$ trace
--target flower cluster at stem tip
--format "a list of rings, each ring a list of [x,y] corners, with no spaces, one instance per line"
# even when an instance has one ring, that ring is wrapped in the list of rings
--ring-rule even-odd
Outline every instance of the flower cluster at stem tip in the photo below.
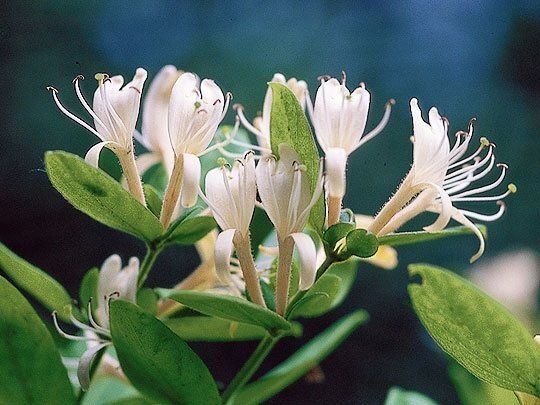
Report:
[[[286,142],[273,147],[271,126],[273,91],[270,86],[266,93],[261,114],[250,122],[239,103],[232,106],[238,116],[231,131],[217,131],[228,111],[231,95],[223,92],[215,82],[169,65],[159,71],[145,92],[146,70],[139,68],[130,82],[124,85],[124,77],[95,74],[97,85],[91,106],[87,101],[80,86],[82,75],[73,80],[74,90],[84,109],[93,120],[93,125],[72,113],[60,102],[59,91],[52,87],[48,88],[60,111],[98,137],[100,141],[89,149],[84,159],[97,168],[101,150],[108,147],[117,157],[122,169],[124,186],[143,206],[147,204],[142,185],[142,175],[157,164],[162,164],[167,182],[159,217],[165,231],[182,212],[202,199],[220,228],[220,233],[212,233],[197,245],[204,263],[177,287],[249,295],[250,300],[263,307],[267,306],[260,283],[269,268],[262,268],[252,253],[250,227],[256,206],[263,208],[275,229],[277,248],[260,247],[262,251],[277,259],[275,286],[275,312],[285,316],[289,298],[293,254],[296,249],[299,266],[299,290],[308,290],[317,278],[317,265],[325,261],[325,253],[306,230],[312,209],[323,195],[326,209],[326,228],[341,221],[346,190],[346,169],[349,156],[382,132],[389,120],[394,100],[387,101],[378,125],[366,132],[371,95],[363,82],[350,92],[344,72],[340,80],[323,75],[312,102],[306,81],[275,74],[270,82],[286,86],[295,97],[301,110],[307,112],[319,146],[324,154],[316,179],[311,179],[298,151]],[[442,231],[452,219],[467,227],[479,239],[479,248],[470,261],[478,259],[485,250],[484,236],[473,220],[492,221],[501,217],[505,210],[503,199],[517,190],[511,183],[504,192],[492,192],[503,183],[508,167],[496,162],[493,143],[482,137],[470,153],[469,146],[473,139],[474,119],[465,131],[457,131],[454,142],[450,142],[448,121],[432,106],[425,122],[417,100],[413,97],[410,101],[413,153],[412,165],[397,190],[373,217],[356,217],[362,228],[378,237],[394,233],[412,219],[425,212],[436,214],[434,222],[423,229],[428,232]],[[112,297],[135,301],[139,263],[134,257],[123,271],[119,256],[113,255],[104,263],[99,276],[97,309],[88,304],[88,326],[72,315],[71,322],[84,331],[85,336],[68,335],[61,330],[55,317],[55,323],[62,336],[93,342],[79,363],[79,378],[84,389],[89,385],[89,363],[100,349],[110,344],[108,302]],[[217,167],[206,172],[204,191],[200,185],[203,172],[200,157],[215,150],[234,162],[220,159]],[[370,261],[384,268],[396,266],[395,250],[382,245]],[[486,213],[463,207],[463,203],[490,202],[497,205],[496,212]],[[255,136],[255,143],[238,140],[240,125]],[[135,156],[134,138],[147,152]],[[494,181],[484,181],[495,169],[499,173]],[[136,128],[140,110],[143,116],[139,132]],[[171,309],[163,305],[162,313]]]

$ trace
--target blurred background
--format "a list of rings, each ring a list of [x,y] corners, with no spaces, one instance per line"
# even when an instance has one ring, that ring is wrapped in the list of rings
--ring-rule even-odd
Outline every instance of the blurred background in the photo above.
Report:
[[[486,136],[497,145],[497,159],[510,165],[508,180],[518,185],[518,193],[506,199],[508,211],[502,219],[490,225],[487,251],[474,267],[467,262],[479,243],[473,236],[399,249],[399,268],[389,272],[363,265],[356,285],[343,307],[322,318],[306,322],[304,339],[284,339],[260,372],[278,363],[337,318],[359,307],[369,310],[371,322],[358,330],[321,365],[325,382],[315,383],[303,379],[275,398],[271,403],[381,403],[391,385],[419,391],[444,404],[459,403],[456,391],[448,374],[449,361],[427,335],[411,310],[407,295],[407,264],[420,261],[442,265],[462,274],[474,274],[474,280],[518,315],[535,333],[538,298],[540,202],[540,3],[533,1],[309,1],[132,1],[79,1],[31,2],[19,0],[1,3],[0,20],[0,240],[17,253],[66,283],[74,295],[84,272],[115,252],[124,258],[144,255],[144,248],[135,238],[110,230],[75,210],[52,188],[42,167],[45,150],[63,149],[82,156],[98,140],[58,111],[45,87],[55,85],[68,109],[86,118],[70,84],[78,73],[89,78],[83,85],[86,95],[94,93],[96,71],[131,77],[138,66],[148,69],[150,79],[166,63],[216,80],[223,90],[233,92],[235,102],[242,103],[249,118],[261,110],[267,82],[276,72],[306,80],[314,97],[318,75],[340,76],[346,70],[350,88],[363,80],[373,96],[368,129],[378,124],[386,101],[393,97],[397,102],[385,132],[354,153],[349,162],[347,206],[357,212],[374,215],[395,189],[411,164],[409,98],[417,97],[425,112],[434,104],[449,119],[451,133],[466,128],[470,118],[477,117],[475,136]],[[227,383],[254,346],[249,344],[195,345],[217,379]],[[149,283],[168,287],[185,276],[199,263],[194,249],[176,247],[164,252]],[[117,177],[120,169],[109,154],[103,167]],[[426,216],[410,226],[416,229],[431,222]],[[234,123],[232,111],[225,122]]]

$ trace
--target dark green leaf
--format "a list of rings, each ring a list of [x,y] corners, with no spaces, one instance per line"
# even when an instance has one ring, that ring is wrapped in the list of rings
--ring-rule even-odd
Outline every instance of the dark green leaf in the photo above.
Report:
[[[150,242],[160,236],[162,232],[161,224],[155,215],[141,204],[118,183],[104,172],[87,164],[84,160],[77,156],[63,151],[50,151],[45,154],[45,166],[51,183],[62,195],[68,201],[76,208],[98,221],[110,227],[133,235],[146,242]]]
[[[97,293],[97,287],[99,276],[99,268],[91,268],[85,275],[81,283],[79,291],[80,304],[83,314],[88,307],[88,303],[92,300],[92,310],[95,311],[97,307],[98,300]]]
[[[187,291],[182,291],[170,289],[157,289],[158,294],[163,298],[169,298],[187,306],[203,314],[216,317],[250,324],[260,326],[269,330],[275,329],[282,330],[288,330],[292,326],[285,319],[273,312],[249,301],[241,298],[231,296],[205,292]]]
[[[270,125],[270,137],[272,152],[275,156],[279,158],[279,153],[278,148],[280,144],[284,143],[294,149],[307,169],[307,173],[310,181],[310,188],[312,193],[315,190],[320,170],[319,155],[317,149],[309,124],[303,111],[296,97],[288,87],[279,83],[269,83],[272,90],[272,103]],[[309,221],[316,231],[321,235],[325,221],[325,214],[324,199],[322,194],[318,201],[311,211]]]
[[[410,232],[403,232],[385,235],[378,238],[380,245],[399,246],[420,243],[449,237],[467,235],[473,235],[470,229],[464,226],[460,226],[458,227],[451,227],[438,232],[428,232],[424,231]],[[483,225],[477,225],[485,238],[487,235],[487,228]]]
[[[115,300],[110,303],[110,320],[112,337],[122,369],[133,385],[143,394],[151,399],[161,402],[180,404],[219,404],[220,400],[216,385],[210,373],[204,363],[189,347],[186,343],[156,318],[146,313],[135,305],[125,301]]]
[[[146,201],[148,209],[158,218],[159,218],[161,210],[162,205],[162,201],[160,196],[158,192],[154,187],[149,184],[144,184],[143,187]]]
[[[309,342],[285,361],[273,369],[267,374],[257,381],[248,385],[242,389],[233,397],[231,402],[238,405],[242,405],[259,404],[270,398],[288,386],[296,381],[321,362],[338,346],[360,325],[367,321],[368,317],[366,311],[359,310],[341,319]]]
[[[61,318],[65,320],[69,319],[69,309],[72,303],[71,298],[67,292],[60,283],[43,271],[24,260],[11,251],[4,245],[0,242],[0,269],[10,278],[13,283],[33,297],[46,308],[52,311],[56,310]]]
[[[374,234],[370,233],[364,229],[355,229],[347,234],[346,239],[346,249],[349,254],[359,257],[364,258],[368,258],[372,256],[377,252],[379,245],[377,238]]]
[[[144,184],[151,185],[154,189],[158,191],[158,195],[162,196],[168,182],[168,176],[166,170],[161,162],[152,166],[143,174],[142,179]]]
[[[0,276],[0,379],[1,383],[0,394],[0,403],[5,404],[75,404],[75,400],[66,370],[49,332],[46,327],[30,305],[18,290],[5,279]]]
[[[163,321],[169,328],[183,339],[187,341],[207,341],[211,342],[230,341],[241,341],[262,339],[266,334],[266,330],[261,327],[249,324],[217,318],[205,316],[186,316],[188,317],[175,318]],[[292,327],[289,333],[294,336],[300,336],[302,333],[301,325],[297,323],[292,323]]]
[[[398,387],[392,387],[389,391],[385,400],[384,405],[437,405],[437,403],[428,397],[424,395],[417,392],[404,390]]]
[[[416,264],[409,267],[409,276],[421,276],[421,284],[411,283],[408,288],[415,311],[430,334],[443,349],[473,374],[480,379],[507,389],[524,392],[540,396],[540,346],[534,342],[532,335],[502,306],[466,280],[446,270],[426,265]]]
[[[154,315],[157,313],[158,298],[153,289],[149,288],[141,288],[137,293],[136,301],[138,306],[140,307],[148,313]]]

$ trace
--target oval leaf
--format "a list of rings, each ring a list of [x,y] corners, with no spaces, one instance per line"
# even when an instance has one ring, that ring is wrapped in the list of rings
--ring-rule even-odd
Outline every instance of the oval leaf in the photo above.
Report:
[[[158,192],[152,185],[148,184],[144,184],[143,187],[145,197],[148,208],[155,216],[159,218],[160,212],[161,212],[162,202],[161,198]]]
[[[11,251],[4,245],[0,242],[0,267],[16,286],[28,293],[45,307],[51,311],[57,310],[59,316],[64,320],[69,320],[69,308],[72,303],[71,297],[61,284],[49,275],[43,271],[24,260]]]
[[[239,391],[232,399],[232,403],[240,405],[260,404],[299,379],[327,357],[338,346],[359,326],[368,320],[368,316],[365,311],[361,310],[353,313],[341,319],[309,342],[285,361],[273,369],[267,374],[255,382],[248,385]]]
[[[449,354],[479,379],[507,389],[526,392],[540,397],[540,346],[535,344],[533,338],[521,324],[512,316],[508,310],[463,278],[446,270],[426,265],[416,264],[409,267],[409,276],[421,276],[421,284],[410,284],[408,288],[414,309],[421,321],[435,341]]]
[[[7,404],[75,404],[75,400],[65,367],[62,362],[49,331],[22,294],[5,279],[0,277],[0,399],[0,403]]]
[[[341,280],[338,276],[330,274],[323,274],[301,299],[297,303],[293,305],[287,318],[292,319],[296,317],[306,317],[308,318],[321,316],[332,308],[332,304],[335,298],[339,293],[341,286]]]
[[[208,234],[211,231],[217,227],[217,224],[214,218],[209,216],[196,216],[187,218],[177,225],[164,242],[171,244],[191,245],[198,241]]]
[[[50,151],[45,154],[45,166],[51,183],[62,195],[68,201],[76,208],[98,221],[110,227],[133,235],[146,242],[150,242],[160,236],[162,232],[161,224],[155,215],[141,204],[117,182],[104,172],[89,165],[78,156],[63,151]]]
[[[269,83],[272,90],[272,102],[270,124],[270,140],[272,152],[275,156],[279,158],[279,153],[278,148],[280,144],[285,143],[295,150],[302,162],[306,167],[308,176],[310,181],[310,189],[312,193],[315,190],[320,168],[318,151],[307,119],[296,97],[288,87],[279,83]],[[324,199],[322,195],[310,212],[309,222],[318,233],[321,234],[325,223],[325,214]]]
[[[411,232],[402,232],[385,235],[378,238],[379,245],[398,246],[421,243],[444,238],[465,235],[473,235],[472,231],[468,228],[464,226],[445,228],[444,230],[436,232],[419,231]],[[484,236],[487,237],[487,229],[485,225],[476,225]]]
[[[268,330],[278,329],[279,330],[287,330],[291,327],[290,323],[282,317],[271,311],[251,302],[241,298],[225,295],[220,295],[212,293],[191,291],[182,291],[170,289],[157,289],[158,294],[163,298],[169,298],[195,310],[203,314],[216,317],[250,324],[260,326]]]
[[[216,385],[210,373],[204,363],[189,347],[186,343],[156,318],[147,314],[135,305],[126,301],[116,300],[110,303],[111,332],[113,341],[122,369],[133,385],[144,395],[159,402],[185,404],[219,404],[220,400]]]

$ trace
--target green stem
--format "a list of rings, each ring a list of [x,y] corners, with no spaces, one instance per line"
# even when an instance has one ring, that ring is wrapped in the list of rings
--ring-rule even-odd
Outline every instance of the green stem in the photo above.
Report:
[[[268,334],[260,341],[260,343],[244,365],[231,382],[225,391],[222,396],[222,403],[226,405],[236,391],[244,386],[258,369],[271,350],[278,341],[280,337],[278,336],[275,337]]]
[[[157,246],[147,245],[147,251],[140,268],[138,280],[138,289],[142,286],[146,280],[155,262],[163,247],[159,245]]]
[[[333,258],[332,254],[327,254],[325,260],[321,265],[317,271],[316,276],[316,280],[318,280],[329,268],[336,260]]]

